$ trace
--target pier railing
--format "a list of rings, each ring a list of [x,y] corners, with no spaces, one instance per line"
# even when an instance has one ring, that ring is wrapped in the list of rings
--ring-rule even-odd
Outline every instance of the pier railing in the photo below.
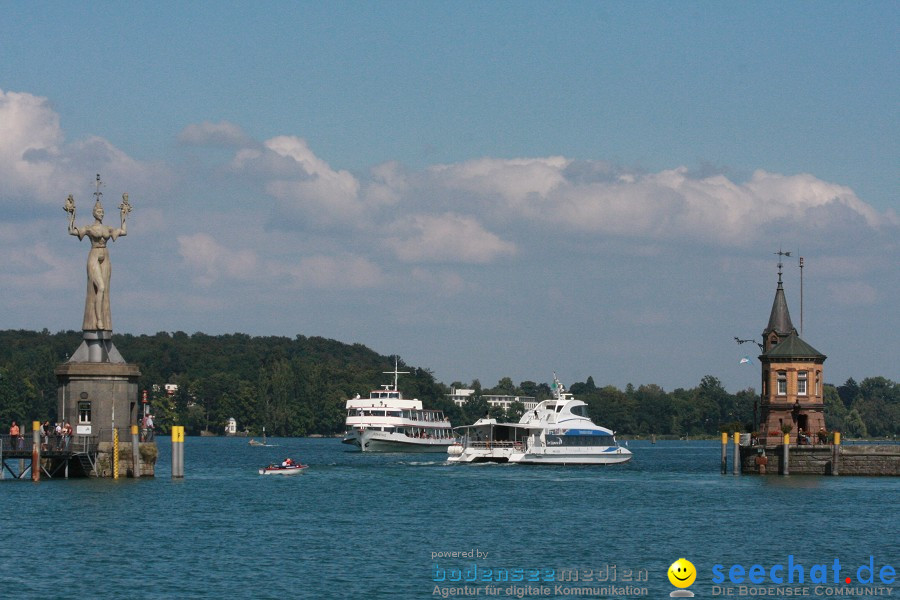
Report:
[[[107,442],[113,442],[113,432],[110,428],[101,431],[96,435],[48,436],[40,435],[38,444],[42,455],[47,455],[63,453],[80,454],[96,454],[100,441]],[[0,451],[7,456],[31,456],[34,446],[33,433],[28,431],[25,435],[13,436],[6,434],[0,434]],[[130,428],[117,428],[119,433],[119,443],[131,443],[131,437]]]

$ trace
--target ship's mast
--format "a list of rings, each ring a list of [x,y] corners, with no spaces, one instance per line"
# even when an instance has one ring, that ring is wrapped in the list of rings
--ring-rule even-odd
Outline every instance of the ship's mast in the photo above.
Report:
[[[395,356],[395,369],[390,372],[382,372],[385,374],[393,374],[394,376],[393,390],[390,391],[398,391],[398,374],[408,374],[411,372],[398,372],[398,357]]]

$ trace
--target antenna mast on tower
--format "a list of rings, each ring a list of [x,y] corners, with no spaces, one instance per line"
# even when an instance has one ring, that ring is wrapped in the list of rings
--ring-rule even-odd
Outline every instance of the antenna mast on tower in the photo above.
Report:
[[[803,332],[803,275],[804,261],[803,256],[799,257],[800,279],[800,335],[802,338]]]

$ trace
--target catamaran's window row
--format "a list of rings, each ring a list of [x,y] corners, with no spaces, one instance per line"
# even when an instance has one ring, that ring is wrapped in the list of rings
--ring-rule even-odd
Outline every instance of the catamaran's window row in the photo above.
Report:
[[[575,446],[594,447],[617,446],[614,436],[600,435],[547,435],[545,439],[545,445],[556,447],[562,446],[569,447]],[[476,432],[475,436],[460,438],[472,446],[484,446],[488,444],[493,444],[498,446],[515,444],[519,445],[524,439],[531,439],[533,443],[539,443],[539,436],[524,436],[514,440],[499,435],[492,440],[481,437]]]
[[[347,411],[347,417],[357,417],[362,416],[395,417],[415,421],[430,421],[439,422],[448,420],[441,412],[433,411],[425,411],[423,412],[413,411],[366,409],[351,409]]]
[[[547,445],[578,446],[615,446],[616,442],[613,436],[597,435],[565,435],[561,436],[547,436]]]

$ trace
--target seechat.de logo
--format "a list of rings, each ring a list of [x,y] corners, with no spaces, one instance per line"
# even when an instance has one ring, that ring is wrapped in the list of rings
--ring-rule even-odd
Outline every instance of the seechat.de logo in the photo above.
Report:
[[[896,582],[896,569],[890,564],[879,565],[874,556],[870,556],[868,562],[859,566],[853,565],[842,571],[843,566],[836,557],[831,563],[812,564],[808,569],[792,555],[788,555],[786,563],[776,563],[770,566],[755,564],[746,567],[739,564],[734,564],[727,568],[722,564],[715,564],[712,568],[712,583],[750,584],[761,585],[774,584],[778,585],[785,584],[861,584],[865,585],[892,584]]]

